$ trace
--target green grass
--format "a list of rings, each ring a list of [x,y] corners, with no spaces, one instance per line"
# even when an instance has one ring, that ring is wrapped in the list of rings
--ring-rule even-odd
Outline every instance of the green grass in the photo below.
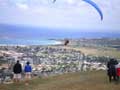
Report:
[[[38,78],[34,79],[29,82],[31,84],[27,86],[26,87],[24,82],[22,82],[18,84],[1,85],[0,86],[0,90],[120,90],[120,84],[110,83],[108,82],[108,78],[106,74],[106,72],[102,71],[95,71],[91,72],[82,72],[72,73],[61,75],[49,77],[43,78]]]

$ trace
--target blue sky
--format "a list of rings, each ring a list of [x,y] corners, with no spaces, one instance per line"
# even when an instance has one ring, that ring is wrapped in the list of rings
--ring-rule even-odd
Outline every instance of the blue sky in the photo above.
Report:
[[[53,0],[0,0],[0,23],[11,24],[15,25],[16,24],[21,24],[25,26],[43,27],[50,28],[55,28],[52,30],[69,30],[73,31],[78,30],[84,32],[84,31],[91,32],[120,32],[120,0],[91,0],[94,1],[100,7],[103,13],[104,17],[103,21],[100,20],[100,17],[96,10],[88,4],[84,2],[81,0],[57,0],[57,1],[54,5],[51,1]]]

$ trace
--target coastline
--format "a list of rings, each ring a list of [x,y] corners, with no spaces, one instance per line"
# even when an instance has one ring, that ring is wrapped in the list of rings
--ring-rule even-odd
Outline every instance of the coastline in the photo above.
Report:
[[[100,46],[98,52],[96,51],[94,51],[98,49],[95,46],[95,49],[94,46],[99,44],[95,43],[95,45],[92,42],[93,42],[93,38],[91,41],[90,39],[74,40],[69,39],[70,41],[69,45],[65,46],[63,45],[64,41],[65,40],[55,39],[55,44],[53,45],[4,45],[0,46],[0,55],[2,59],[1,60],[1,64],[0,68],[2,69],[4,67],[7,69],[5,70],[10,70],[8,69],[13,67],[12,66],[18,59],[24,68],[25,63],[28,61],[30,62],[33,68],[33,70],[32,74],[35,76],[42,77],[58,75],[73,72],[86,71],[90,71],[97,70],[95,71],[102,70],[106,70],[106,63],[109,59],[111,57],[104,56],[106,51],[111,52],[107,50],[103,52],[103,50]],[[95,42],[99,40],[99,39],[94,39]],[[100,39],[100,40],[102,43],[105,39],[102,40]],[[9,74],[13,73],[12,72],[11,70]],[[85,45],[89,45],[91,46],[83,46]],[[95,53],[92,56],[93,51]],[[95,50],[92,50],[94,47]],[[112,52],[113,54],[113,50],[112,48]],[[115,52],[119,54],[119,53],[115,51]],[[92,45],[93,44],[93,47],[90,45]],[[95,55],[95,54],[98,54],[99,55]],[[6,62],[3,61],[5,60]],[[3,66],[2,64],[3,62]],[[87,43],[84,43],[85,42]],[[4,64],[5,63],[7,64]]]
[[[24,41],[26,43],[22,44],[23,42],[21,41],[21,42],[11,42],[9,41],[10,43],[9,44],[6,44],[6,42],[5,43],[4,42],[2,43],[2,42],[0,42],[0,46],[47,46],[47,45],[61,45],[63,43],[62,41],[53,39],[51,41],[50,39],[46,39],[41,41],[41,40],[35,40],[34,42],[31,40],[31,41],[30,40],[26,40],[26,42]],[[30,41],[30,42],[27,43],[27,41]],[[33,42],[33,43],[32,43]],[[36,43],[35,42],[36,42]],[[19,44],[18,44],[19,43]]]

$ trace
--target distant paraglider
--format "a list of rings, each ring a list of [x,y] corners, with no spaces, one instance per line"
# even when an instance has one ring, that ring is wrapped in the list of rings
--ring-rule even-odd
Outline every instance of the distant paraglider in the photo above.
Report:
[[[67,46],[69,44],[69,40],[67,39],[66,38],[64,45]]]
[[[81,0],[89,4],[95,8],[99,14],[101,19],[102,21],[103,19],[103,14],[101,10],[96,3],[91,0]],[[55,1],[57,0],[53,0],[53,3],[57,2]]]
[[[53,0],[53,3],[57,2],[55,1],[57,0]]]

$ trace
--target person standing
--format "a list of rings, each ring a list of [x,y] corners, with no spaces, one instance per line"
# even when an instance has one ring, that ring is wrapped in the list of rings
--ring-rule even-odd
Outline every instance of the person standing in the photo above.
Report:
[[[19,82],[21,78],[22,68],[21,64],[20,64],[18,60],[17,62],[13,67],[14,76],[13,77],[14,82]]]
[[[24,69],[25,75],[25,81],[26,83],[24,84],[28,85],[28,80],[32,79],[31,78],[32,67],[31,66],[29,62],[27,62]]]
[[[117,81],[119,81],[120,73],[120,63],[116,65],[116,69],[117,75]]]
[[[111,60],[107,63],[108,73],[110,83],[112,80],[112,77],[115,82],[117,79],[116,69],[115,65],[119,64],[117,63],[119,62],[115,59],[109,59]]]

